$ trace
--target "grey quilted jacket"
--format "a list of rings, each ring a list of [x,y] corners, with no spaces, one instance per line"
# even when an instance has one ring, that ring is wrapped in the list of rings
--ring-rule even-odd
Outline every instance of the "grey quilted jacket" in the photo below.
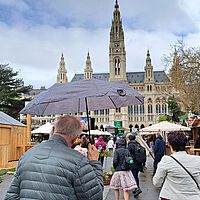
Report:
[[[23,199],[59,200],[103,200],[103,180],[102,167],[100,161],[90,161],[84,156],[78,152],[68,147],[64,138],[58,135],[53,135],[49,140],[34,147],[25,153],[21,158],[17,167],[14,177],[8,190],[5,199],[18,199],[25,200]]]

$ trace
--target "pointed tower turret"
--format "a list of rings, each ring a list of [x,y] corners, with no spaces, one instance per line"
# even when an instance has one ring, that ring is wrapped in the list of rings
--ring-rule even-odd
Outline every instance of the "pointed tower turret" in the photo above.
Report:
[[[57,78],[57,83],[63,83],[68,82],[67,77],[67,71],[65,67],[65,63],[63,54],[62,52],[61,59],[59,65],[58,73]]]
[[[86,62],[86,66],[84,70],[84,79],[91,79],[92,78],[93,68],[92,70],[91,64],[89,52],[88,53]]]
[[[176,49],[175,47],[174,53],[173,62],[171,70],[171,78],[174,85],[177,90],[178,86],[182,81],[183,80],[181,80],[183,76],[182,77],[182,72],[181,67],[180,60],[176,50]]]
[[[154,76],[153,67],[151,63],[150,52],[151,51],[147,50],[147,56],[146,60],[145,73],[144,81],[147,82],[153,82],[154,80]]]
[[[110,37],[109,56],[109,65],[110,75],[109,80],[112,81],[123,81],[127,82],[126,69],[126,54],[124,40],[124,33],[122,25],[122,21],[121,21],[119,8],[118,1],[116,0],[115,4],[115,8],[113,14],[112,27],[111,25]]]
[[[180,60],[179,62],[179,58],[175,47],[174,51],[173,64],[179,64]]]

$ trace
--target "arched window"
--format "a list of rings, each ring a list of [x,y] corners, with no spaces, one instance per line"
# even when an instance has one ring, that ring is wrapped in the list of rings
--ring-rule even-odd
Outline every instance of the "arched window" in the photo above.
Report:
[[[131,105],[132,106],[128,106],[128,114],[131,114],[129,115],[133,114],[133,106]]]
[[[160,104],[157,104],[156,107],[156,113],[161,113],[161,108]]]
[[[144,114],[144,105],[140,105],[140,114]]]
[[[150,97],[147,102],[148,104],[148,113],[152,113],[153,109],[152,103],[152,99]]]
[[[141,129],[145,127],[143,123],[141,126]]]
[[[139,127],[136,123],[135,127],[138,131],[139,129]]]
[[[149,103],[148,108],[148,113],[152,113],[153,108],[151,103],[150,105]]]
[[[162,113],[167,113],[167,108],[166,104],[163,104],[162,107]]]
[[[135,105],[134,108],[134,114],[138,114],[138,105]]]
[[[131,124],[129,125],[130,131],[131,133],[132,131],[133,125]]]
[[[115,64],[115,75],[120,75],[120,59],[119,58],[115,58],[115,62],[114,60]]]

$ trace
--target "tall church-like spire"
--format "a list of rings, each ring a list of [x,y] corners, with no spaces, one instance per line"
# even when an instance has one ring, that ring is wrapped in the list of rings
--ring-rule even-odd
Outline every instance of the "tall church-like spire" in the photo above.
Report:
[[[154,81],[154,76],[153,67],[151,63],[151,61],[150,52],[148,48],[147,53],[146,63],[145,70],[145,75],[144,80],[145,82],[149,82]]]
[[[116,0],[115,7],[117,10],[119,8],[118,1]]]
[[[90,59],[89,50],[88,53],[86,62],[86,66],[84,70],[84,79],[91,79],[92,77],[93,70],[91,66],[91,63]]]
[[[176,48],[174,50],[173,65],[178,64],[179,64],[180,60],[179,62],[179,56],[178,56]]]
[[[65,63],[63,54],[62,52],[61,59],[59,65],[58,73],[57,78],[57,83],[63,83],[68,82],[67,77],[67,71],[65,67]]]
[[[109,80],[112,81],[123,81],[127,82],[126,69],[126,54],[124,40],[124,33],[122,25],[122,21],[120,17],[120,13],[119,8],[118,1],[116,0],[113,14],[112,27],[111,25],[110,37],[109,56],[109,67],[110,75]]]
[[[182,77],[181,75],[182,73],[180,61],[176,48],[175,47],[174,52],[173,62],[171,70],[171,75],[172,81],[173,81],[175,86],[178,86],[182,80],[180,80],[180,77]]]

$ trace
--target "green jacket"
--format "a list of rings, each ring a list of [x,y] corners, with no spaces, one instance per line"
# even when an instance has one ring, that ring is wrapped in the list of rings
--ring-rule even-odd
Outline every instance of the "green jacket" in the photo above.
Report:
[[[20,159],[13,179],[6,195],[5,200],[12,199],[30,199],[53,200],[103,200],[103,176],[101,163],[98,161],[90,161],[84,156],[78,152],[68,147],[67,143],[63,137],[54,134],[49,140],[34,147],[25,153]]]

